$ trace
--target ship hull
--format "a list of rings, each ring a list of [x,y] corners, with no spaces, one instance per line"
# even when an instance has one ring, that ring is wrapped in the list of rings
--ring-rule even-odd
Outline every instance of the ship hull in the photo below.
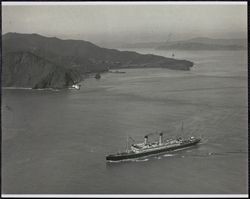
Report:
[[[166,152],[173,151],[175,150],[184,148],[192,146],[198,144],[200,141],[200,139],[198,139],[192,142],[188,143],[187,143],[177,146],[163,148],[151,151],[142,152],[138,153],[125,153],[121,154],[111,155],[106,156],[106,160],[109,161],[119,161],[123,160],[134,159],[151,155],[155,155],[160,154]]]

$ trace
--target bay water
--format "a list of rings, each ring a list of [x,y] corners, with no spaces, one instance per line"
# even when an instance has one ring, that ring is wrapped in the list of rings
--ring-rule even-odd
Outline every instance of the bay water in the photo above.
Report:
[[[196,63],[190,71],[177,71],[159,68],[125,69],[119,69],[127,73],[107,73],[101,74],[101,79],[90,78],[82,81],[80,90],[63,90],[59,91],[23,89],[2,89],[2,193],[9,194],[246,194],[248,189],[248,168],[247,83],[247,51],[175,51],[175,59],[186,59]],[[164,136],[202,136],[202,141],[199,145],[183,150],[132,161],[113,163],[106,163],[105,155],[125,150],[126,140],[128,136],[139,142],[143,142],[143,135],[161,131],[165,131]],[[156,54],[171,57],[173,52],[147,49],[132,49],[138,52]],[[151,139],[158,139],[153,134]],[[180,130],[183,122],[183,131]]]

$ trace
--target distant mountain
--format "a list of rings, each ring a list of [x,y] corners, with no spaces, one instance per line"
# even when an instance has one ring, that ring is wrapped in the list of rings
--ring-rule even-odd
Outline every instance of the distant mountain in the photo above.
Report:
[[[246,50],[247,48],[247,39],[215,39],[203,37],[196,37],[198,38],[194,38],[187,40],[176,41],[168,42],[148,42],[138,43],[124,44],[124,43],[119,46],[122,48],[148,48],[164,50]]]
[[[101,48],[89,42],[80,40],[63,40],[53,37],[46,37],[36,34],[8,33],[2,36],[3,71],[3,86],[10,86],[40,88],[64,88],[80,81],[85,73],[103,72],[113,68],[127,68],[150,67],[160,67],[178,70],[188,70],[193,66],[192,62],[184,60],[178,60],[149,54],[147,55],[142,55],[136,52],[122,51],[111,49]]]
[[[156,47],[156,49],[165,50],[191,50],[243,50],[247,49],[247,41],[244,39],[213,39],[209,38],[199,37],[200,38],[195,38],[188,40],[171,42],[165,43]]]
[[[186,40],[187,44],[189,42],[199,43],[208,44],[225,45],[236,45],[244,47],[247,47],[247,39],[215,39],[204,37],[198,37],[188,40]]]
[[[191,42],[187,43],[183,43],[169,44],[162,45],[157,47],[157,49],[162,50],[242,50],[243,48],[242,46],[236,45],[224,45],[210,44],[200,43]]]
[[[138,43],[124,43],[120,44],[119,48],[132,48],[130,49],[135,48],[147,48],[156,49],[158,46],[163,44],[163,42],[142,42]]]

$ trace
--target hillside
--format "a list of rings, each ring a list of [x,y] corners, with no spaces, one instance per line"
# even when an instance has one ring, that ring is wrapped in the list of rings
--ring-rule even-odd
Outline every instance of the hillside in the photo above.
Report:
[[[80,75],[75,70],[67,69],[63,67],[58,66],[51,62],[29,52],[11,52],[4,55],[3,60],[3,65],[2,74],[3,72],[2,80],[2,84],[7,87],[20,87],[43,88],[64,88],[74,84],[74,82],[81,79]]]
[[[36,34],[6,33],[2,38],[3,68],[3,86],[31,87],[35,88],[60,87],[64,87],[69,86],[76,82],[80,81],[82,75],[86,73],[95,72],[102,72],[114,68],[127,68],[150,67],[160,67],[178,70],[188,70],[193,66],[192,62],[184,60],[178,60],[149,54],[147,55],[142,55],[136,52],[122,51],[111,49],[101,48],[89,42],[80,40],[64,40],[53,37],[46,37]],[[68,78],[73,80],[69,81]]]

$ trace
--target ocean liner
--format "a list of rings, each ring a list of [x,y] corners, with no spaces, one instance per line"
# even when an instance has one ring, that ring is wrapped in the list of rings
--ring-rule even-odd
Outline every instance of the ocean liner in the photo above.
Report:
[[[181,149],[192,146],[198,144],[201,140],[200,138],[190,137],[186,139],[181,138],[173,139],[167,139],[163,142],[163,134],[162,131],[159,135],[159,140],[155,142],[149,142],[148,139],[148,135],[144,136],[144,142],[142,143],[132,144],[129,149],[127,143],[127,149],[126,151],[106,156],[106,160],[109,161],[117,161],[133,159],[139,158],[151,155],[155,155],[160,154],[179,149]]]

